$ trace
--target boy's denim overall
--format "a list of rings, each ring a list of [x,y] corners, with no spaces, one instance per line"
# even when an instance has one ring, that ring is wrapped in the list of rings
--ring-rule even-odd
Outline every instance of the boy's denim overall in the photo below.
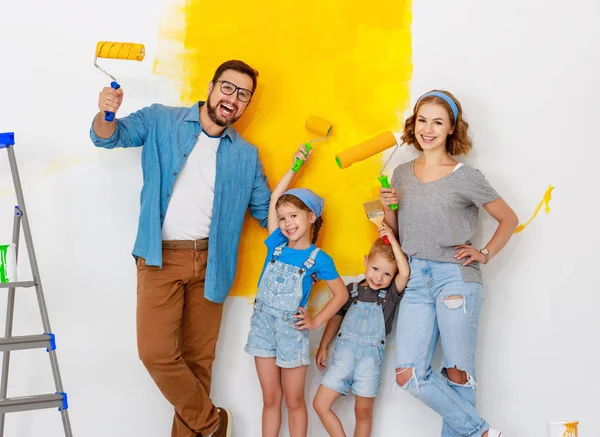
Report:
[[[350,387],[355,395],[366,397],[376,397],[380,386],[381,374],[385,345],[386,331],[382,305],[387,293],[386,289],[379,290],[377,302],[363,302],[355,299],[359,296],[356,282],[351,293],[351,297],[354,301],[345,315],[338,334],[331,364],[322,379],[321,384],[344,395],[348,394]]]

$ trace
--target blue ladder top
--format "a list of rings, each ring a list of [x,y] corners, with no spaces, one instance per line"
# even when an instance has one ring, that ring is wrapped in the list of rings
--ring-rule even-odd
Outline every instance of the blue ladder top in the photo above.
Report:
[[[6,148],[10,146],[15,144],[14,139],[14,134],[13,132],[9,132],[7,133],[0,133],[0,149]]]

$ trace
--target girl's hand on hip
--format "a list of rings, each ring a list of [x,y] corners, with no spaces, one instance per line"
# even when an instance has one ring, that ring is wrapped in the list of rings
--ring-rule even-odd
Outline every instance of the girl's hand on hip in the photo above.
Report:
[[[312,329],[316,329],[317,327],[315,320],[313,319],[305,308],[299,307],[300,314],[296,315],[295,318],[300,320],[293,325],[298,330]]]
[[[468,265],[473,262],[477,262],[481,264],[485,264],[485,256],[477,249],[469,245],[460,245],[453,248],[458,251],[454,256],[457,260],[461,260],[467,258],[463,265]]]

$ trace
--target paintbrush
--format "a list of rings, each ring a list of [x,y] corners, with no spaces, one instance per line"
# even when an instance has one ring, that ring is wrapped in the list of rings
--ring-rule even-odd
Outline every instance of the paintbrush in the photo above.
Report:
[[[367,215],[368,219],[376,225],[378,229],[382,227],[384,219],[385,214],[381,205],[378,200],[374,200],[363,203],[363,207]],[[390,242],[387,236],[384,235],[382,238],[386,245],[390,245]]]

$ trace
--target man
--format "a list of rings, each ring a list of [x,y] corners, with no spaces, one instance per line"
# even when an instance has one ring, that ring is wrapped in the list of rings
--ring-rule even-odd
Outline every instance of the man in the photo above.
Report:
[[[215,349],[220,327],[223,305],[234,279],[239,240],[245,213],[247,208],[263,227],[267,224],[270,192],[256,148],[241,138],[231,126],[245,111],[255,90],[258,73],[242,61],[228,61],[218,67],[208,88],[208,99],[189,108],[174,108],[155,104],[112,122],[105,121],[104,111],[117,112],[123,100],[123,89],[104,88],[98,97],[100,113],[96,115],[90,134],[95,145],[104,148],[143,146],[142,155],[143,184],[138,232],[133,254],[137,261],[137,328],[139,356],[160,390],[175,409],[172,437],[231,437],[231,412],[215,407],[209,397]]]

